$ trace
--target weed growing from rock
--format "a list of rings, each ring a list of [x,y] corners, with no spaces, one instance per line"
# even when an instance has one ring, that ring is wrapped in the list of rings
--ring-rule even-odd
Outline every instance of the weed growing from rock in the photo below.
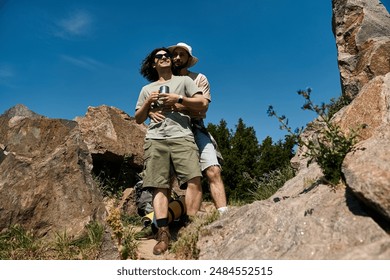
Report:
[[[124,226],[121,219],[120,209],[114,207],[110,212],[106,220],[108,224],[112,230],[112,235],[113,239],[117,241],[119,253],[121,259],[137,259],[137,253],[138,243],[135,237],[136,233],[133,227],[129,226]]]
[[[171,251],[175,254],[176,258],[184,260],[198,259],[200,251],[198,247],[197,248],[197,243],[199,239],[199,234],[203,227],[211,223],[216,220],[219,216],[218,211],[214,211],[204,217],[195,217],[188,226],[180,230],[178,239],[172,245]]]
[[[311,89],[299,90],[298,94],[304,98],[305,102],[302,109],[315,112],[318,116],[316,123],[320,124],[321,128],[318,132],[316,139],[304,139],[301,136],[303,128],[293,131],[288,124],[288,119],[284,116],[278,116],[272,106],[269,107],[267,112],[269,116],[277,118],[280,123],[280,128],[286,131],[295,138],[297,144],[301,147],[306,147],[304,155],[309,159],[308,164],[314,161],[318,163],[323,172],[325,181],[332,185],[337,185],[342,178],[341,165],[347,153],[351,151],[352,147],[356,144],[358,135],[359,128],[356,130],[352,130],[348,133],[342,132],[339,126],[333,123],[331,119],[334,113],[340,108],[349,102],[348,100],[334,101],[329,105],[324,104],[318,105],[314,104],[311,99]]]
[[[272,196],[275,192],[285,184],[285,182],[294,177],[294,171],[292,167],[288,165],[279,169],[274,170],[264,175],[258,179],[250,177],[249,173],[244,173],[244,177],[249,180],[256,186],[254,190],[249,190],[254,200],[263,200],[267,199]]]

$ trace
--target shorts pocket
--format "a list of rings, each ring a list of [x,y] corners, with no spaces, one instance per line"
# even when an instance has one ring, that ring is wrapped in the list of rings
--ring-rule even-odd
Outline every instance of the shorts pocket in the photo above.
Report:
[[[148,159],[150,157],[151,153],[151,151],[152,141],[148,140],[146,140],[143,146],[144,150],[144,160]]]
[[[186,137],[187,138],[184,138],[187,144],[188,149],[191,149],[196,152],[198,158],[199,156],[199,149],[195,141],[195,139]]]

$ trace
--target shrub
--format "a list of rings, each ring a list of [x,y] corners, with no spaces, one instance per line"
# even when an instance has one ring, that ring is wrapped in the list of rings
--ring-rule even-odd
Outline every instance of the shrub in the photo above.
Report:
[[[132,259],[137,259],[137,253],[138,243],[136,239],[136,233],[133,227],[129,225],[128,226],[124,226],[121,218],[120,209],[114,207],[110,212],[106,220],[112,230],[112,235],[113,239],[117,241],[119,253],[120,258],[125,260],[129,258]]]
[[[302,139],[301,135],[303,128],[292,131],[288,124],[288,119],[284,116],[278,116],[272,106],[269,106],[267,115],[276,117],[281,124],[280,128],[289,132],[296,140],[299,145],[308,148],[304,155],[304,156],[309,158],[308,165],[313,161],[317,162],[323,172],[325,181],[332,185],[337,185],[342,178],[341,165],[346,155],[357,142],[358,131],[365,126],[363,125],[356,130],[351,129],[348,133],[343,133],[338,125],[334,124],[331,119],[336,109],[340,108],[342,104],[346,104],[350,101],[346,100],[338,102],[333,101],[330,105],[321,104],[320,106],[313,103],[311,99],[311,89],[299,90],[298,94],[302,96],[305,100],[302,110],[309,110],[315,112],[318,116],[317,120],[323,127],[320,131],[317,140],[306,140]]]

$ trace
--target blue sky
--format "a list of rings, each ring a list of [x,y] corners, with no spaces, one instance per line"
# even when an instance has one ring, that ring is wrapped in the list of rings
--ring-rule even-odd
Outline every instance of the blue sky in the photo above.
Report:
[[[182,41],[192,45],[194,54],[199,58],[198,64],[190,69],[206,74],[211,84],[212,101],[206,122],[217,124],[223,118],[233,130],[240,117],[248,127],[254,127],[260,143],[268,134],[276,141],[285,135],[275,118],[268,117],[266,112],[269,105],[273,105],[276,111],[287,116],[293,128],[303,126],[316,116],[300,109],[303,103],[302,98],[296,94],[297,90],[311,87],[314,102],[326,102],[341,95],[335,40],[331,28],[331,0],[247,0],[243,1],[229,0],[173,1],[77,0],[0,0],[0,114],[17,104],[23,104],[35,112],[51,118],[73,119],[77,116],[84,116],[89,106],[107,105],[116,107],[133,116],[140,88],[148,82],[139,74],[140,63],[149,52],[156,47],[169,46]],[[384,4],[389,7],[389,0],[384,0]]]

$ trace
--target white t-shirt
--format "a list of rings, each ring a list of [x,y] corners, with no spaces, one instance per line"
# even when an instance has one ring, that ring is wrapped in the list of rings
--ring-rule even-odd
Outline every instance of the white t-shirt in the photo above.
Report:
[[[170,107],[166,107],[161,109],[165,117],[163,121],[157,123],[151,120],[146,135],[146,139],[164,139],[193,136],[191,128],[190,117],[183,113],[170,110]],[[159,88],[164,85],[169,87],[169,92],[189,97],[191,97],[197,93],[202,93],[202,92],[191,78],[187,76],[173,76],[170,80],[163,82],[156,81],[147,85],[142,88],[136,105],[136,110],[140,108],[152,92],[159,91]]]

